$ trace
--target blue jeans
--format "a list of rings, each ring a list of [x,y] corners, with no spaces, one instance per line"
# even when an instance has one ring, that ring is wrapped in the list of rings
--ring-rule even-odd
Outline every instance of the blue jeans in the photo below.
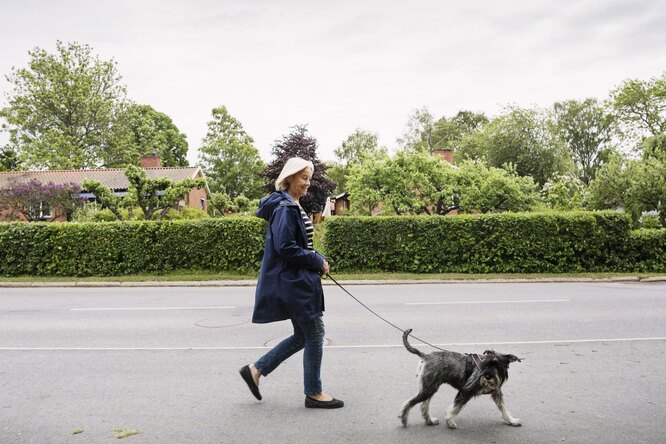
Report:
[[[255,362],[255,366],[260,372],[262,376],[266,376],[274,370],[284,361],[297,352],[303,349],[304,391],[305,395],[316,395],[322,391],[322,387],[320,375],[321,364],[323,355],[324,327],[323,319],[320,317],[315,319],[299,322],[292,320],[294,331],[293,335],[285,339]]]

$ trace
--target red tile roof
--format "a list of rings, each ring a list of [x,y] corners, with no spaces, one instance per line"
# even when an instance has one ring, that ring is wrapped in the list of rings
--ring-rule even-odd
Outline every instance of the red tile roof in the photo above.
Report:
[[[125,190],[129,187],[129,183],[124,174],[124,169],[120,168],[111,168],[109,169],[75,170],[18,171],[0,172],[0,188],[6,187],[11,182],[27,182],[33,179],[45,184],[51,182],[55,184],[60,184],[75,183],[80,185],[87,179],[99,181],[103,185],[113,190]],[[161,167],[157,168],[143,168],[150,179],[165,177],[175,182],[178,182],[190,178],[195,178],[201,171],[199,167]]]

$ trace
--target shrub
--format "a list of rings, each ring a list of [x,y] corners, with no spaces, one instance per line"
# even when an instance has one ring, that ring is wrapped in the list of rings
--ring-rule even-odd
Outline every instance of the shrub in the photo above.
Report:
[[[524,214],[462,215],[450,217],[425,216],[403,217],[331,217],[326,220],[325,250],[335,270],[394,271],[425,273],[457,272],[488,273],[514,273],[607,271],[625,269],[627,262],[626,246],[629,233],[629,221],[624,214],[612,212],[573,212],[569,213]]]
[[[93,223],[43,223],[0,223],[0,275],[16,276],[21,275],[106,276],[142,273],[162,273],[179,269],[229,271],[258,271],[263,252],[265,232],[265,221],[255,217],[170,221],[136,221]]]

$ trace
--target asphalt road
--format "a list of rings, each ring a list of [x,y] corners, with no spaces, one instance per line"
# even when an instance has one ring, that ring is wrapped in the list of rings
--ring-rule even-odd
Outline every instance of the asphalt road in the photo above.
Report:
[[[449,350],[479,353],[488,348],[522,357],[524,362],[512,364],[510,378],[503,389],[508,409],[524,423],[519,429],[505,426],[489,396],[472,400],[458,418],[458,430],[424,425],[418,408],[412,409],[409,426],[403,429],[397,417],[401,404],[417,392],[415,374],[418,358],[402,348],[400,332],[383,323],[334,286],[326,288],[326,347],[323,370],[324,390],[346,401],[345,408],[331,412],[303,408],[301,353],[291,358],[260,384],[264,401],[255,401],[238,375],[238,368],[254,359],[290,332],[288,322],[260,325],[250,324],[254,287],[193,288],[0,288],[0,443],[116,443],[115,429],[137,430],[141,433],[123,440],[138,443],[426,443],[441,441],[451,443],[663,443],[666,380],[666,283],[561,283],[463,284],[348,286],[350,291],[383,316],[403,328],[414,328],[414,334]],[[456,392],[444,386],[430,404],[434,416],[442,417]]]

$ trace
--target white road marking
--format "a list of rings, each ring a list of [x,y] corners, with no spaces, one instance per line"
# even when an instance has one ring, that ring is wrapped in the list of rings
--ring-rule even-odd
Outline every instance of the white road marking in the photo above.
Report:
[[[421,302],[405,303],[405,305],[413,306],[418,305],[455,305],[478,304],[494,304],[517,303],[542,303],[565,302],[570,302],[570,299],[544,299],[540,300],[528,300],[488,301],[452,301],[430,302]]]
[[[231,306],[205,306],[201,307],[131,307],[87,308],[72,308],[71,311],[129,311],[152,310],[207,310],[230,309],[234,309],[237,307]]]
[[[189,351],[235,351],[242,350],[263,350],[273,348],[265,346],[248,346],[226,347],[220,347],[0,347],[0,351]],[[464,346],[514,345],[564,344],[583,343],[603,343],[608,342],[612,343],[642,341],[666,341],[666,337],[646,337],[644,338],[621,338],[554,340],[532,341],[477,342],[463,343],[445,343],[433,344],[439,347]],[[364,345],[330,345],[323,347],[329,349],[351,349],[374,348],[400,348],[405,347],[401,344],[366,344]],[[416,344],[418,347],[423,345]]]

